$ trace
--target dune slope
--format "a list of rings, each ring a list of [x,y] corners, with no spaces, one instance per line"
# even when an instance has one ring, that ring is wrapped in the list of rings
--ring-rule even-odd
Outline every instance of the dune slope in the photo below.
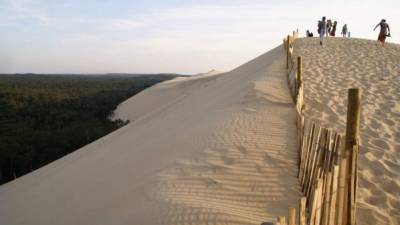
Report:
[[[296,135],[294,107],[287,86],[284,64],[285,58],[284,51],[280,46],[228,73],[177,79],[159,84],[140,93],[120,105],[116,112],[116,117],[131,120],[128,125],[77,151],[32,173],[0,187],[0,224],[41,224],[197,224],[259,224],[264,221],[275,221],[276,216],[287,213],[287,205],[297,205],[299,190],[296,174]]]
[[[347,105],[347,88],[358,87],[362,89],[361,123],[361,145],[359,163],[358,220],[360,224],[388,224],[397,225],[400,221],[400,76],[400,45],[388,44],[384,47],[375,41],[358,39],[328,38],[325,46],[320,47],[316,38],[297,39],[294,47],[296,55],[303,56],[305,93],[306,115],[320,122],[326,126],[334,128],[344,134]]]

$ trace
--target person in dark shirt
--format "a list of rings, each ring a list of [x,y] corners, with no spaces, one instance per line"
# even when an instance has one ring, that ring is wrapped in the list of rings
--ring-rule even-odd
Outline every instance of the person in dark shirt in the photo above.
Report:
[[[380,32],[378,36],[378,41],[380,41],[384,46],[386,38],[388,35],[390,38],[390,28],[388,24],[385,19],[382,19],[381,22],[380,22],[375,26],[374,30],[374,32],[379,25],[380,27]]]
[[[337,21],[334,21],[334,22],[331,29],[330,34],[330,36],[336,37],[335,36],[337,24]]]

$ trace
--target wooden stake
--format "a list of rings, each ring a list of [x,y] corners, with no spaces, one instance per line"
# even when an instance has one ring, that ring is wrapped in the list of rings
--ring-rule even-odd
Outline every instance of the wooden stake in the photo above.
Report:
[[[305,183],[303,189],[303,193],[305,193],[305,196],[309,198],[310,197],[309,193],[310,194],[309,190],[311,189],[311,181],[314,173],[315,167],[315,158],[317,157],[318,145],[321,135],[322,128],[318,126],[318,130],[316,127],[317,133],[317,135],[312,137],[312,139],[310,145],[310,159],[309,161],[307,174],[305,176]],[[310,203],[309,200],[307,204]]]
[[[311,208],[311,214],[309,224],[312,225],[319,225],[320,218],[319,220],[320,212],[320,203],[322,184],[322,180],[320,179],[318,179],[316,186],[313,193],[313,198]]]
[[[306,150],[306,156],[304,164],[304,170],[301,176],[301,183],[303,192],[303,194],[305,189],[307,178],[306,176],[309,172],[311,157],[312,153],[311,148],[316,132],[316,127],[315,123],[312,123],[311,127],[312,128],[306,131],[308,133],[306,147],[305,152]]]
[[[300,200],[299,209],[299,225],[306,225],[306,197],[302,197]]]
[[[285,216],[281,216],[279,217],[278,218],[278,224],[281,225],[286,225],[286,217]]]
[[[345,185],[346,181],[345,178],[347,162],[346,158],[342,158],[340,163],[340,167],[338,183],[338,193],[337,200],[336,221],[336,225],[343,225],[343,219],[345,211],[344,212],[345,202]]]
[[[358,179],[357,175],[358,163],[358,145],[354,145],[353,148],[353,154],[351,160],[351,164],[350,183],[351,181],[349,188],[349,196],[348,207],[349,205],[348,216],[349,220],[348,224],[355,225],[356,223],[356,198]]]
[[[299,56],[297,58],[297,70],[296,85],[297,95],[299,90],[299,89],[302,83],[302,58],[303,57]]]
[[[319,133],[322,134],[318,137],[317,142],[315,146],[315,152],[311,166],[311,171],[309,179],[309,183],[306,190],[306,194],[304,195],[308,196],[312,194],[312,188],[315,186],[312,184],[316,183],[317,179],[319,178],[321,161],[321,155],[324,150],[322,146],[325,144],[327,129],[325,128],[320,128],[321,132]]]
[[[286,42],[287,41],[286,45],[287,47],[287,60],[286,69],[289,69],[289,64],[290,50],[290,37],[288,34]]]
[[[301,184],[302,186],[302,178],[304,173],[307,154],[308,154],[307,149],[308,139],[308,135],[306,131],[305,133],[305,127],[309,127],[304,124],[304,116],[302,115],[300,116],[301,120],[301,126],[302,126],[300,130],[301,137],[300,156],[300,163],[298,173],[298,177]]]
[[[318,181],[318,185],[317,187],[318,191],[317,208],[315,220],[315,225],[320,225],[321,216],[322,210],[322,197],[323,199],[322,193],[323,179],[321,179]]]
[[[341,157],[342,157],[342,153],[341,151],[343,147],[343,144],[341,143],[345,142],[343,140],[343,136],[339,135],[337,136],[337,140],[335,148],[335,159],[334,163],[337,165],[341,164],[340,163]]]
[[[360,105],[361,93],[360,89],[356,88],[353,88],[348,90],[348,107],[347,114],[346,135],[346,151],[348,150],[352,150],[353,146],[357,144],[358,144],[359,133],[360,115]]]
[[[330,199],[329,214],[328,225],[335,225],[336,208],[337,196],[337,191],[338,191],[337,187],[338,183],[339,167],[338,165],[335,165],[333,169],[332,184],[332,188],[330,194]]]
[[[289,207],[288,216],[288,225],[296,225],[296,212],[295,208],[291,207]]]
[[[328,224],[329,214],[330,199],[331,195],[330,196],[331,187],[332,173],[330,172],[327,173],[325,184],[325,192],[323,202],[323,206],[322,204],[323,209],[322,216],[322,224],[326,225]]]

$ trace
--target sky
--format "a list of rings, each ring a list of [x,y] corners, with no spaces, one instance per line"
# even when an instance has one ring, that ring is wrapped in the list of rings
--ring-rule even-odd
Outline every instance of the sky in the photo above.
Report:
[[[374,26],[384,17],[389,24],[392,32],[392,38],[387,38],[389,42],[400,43],[400,0],[349,0],[327,1],[306,0],[302,1],[278,0],[203,0],[199,1],[191,0],[180,1],[176,0],[102,0],[0,0],[0,73],[167,73],[193,74],[206,72],[212,69],[223,71],[229,71],[281,44],[283,37],[297,28],[303,37],[307,28],[316,33],[317,20],[324,16],[338,21],[338,31],[345,22],[354,37],[376,39],[379,31],[373,31]]]

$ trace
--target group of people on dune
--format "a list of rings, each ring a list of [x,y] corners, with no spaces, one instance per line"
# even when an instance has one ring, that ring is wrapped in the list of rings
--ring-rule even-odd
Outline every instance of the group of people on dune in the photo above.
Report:
[[[320,45],[323,45],[324,37],[327,36],[332,36],[334,37],[336,35],[337,21],[332,22],[332,20],[328,19],[327,21],[325,16],[321,18],[323,19],[319,21],[318,22],[318,32],[320,40]],[[388,24],[385,19],[383,19],[375,26],[374,30],[375,32],[376,28],[380,27],[380,32],[378,37],[378,41],[382,43],[382,45],[384,45],[386,38],[391,36],[390,33],[390,28]],[[344,24],[342,28],[342,37],[350,37],[350,32],[348,31],[347,24]],[[313,37],[313,33],[308,30],[307,29],[306,36],[309,37]]]
[[[318,34],[324,33],[322,34],[325,36],[330,36],[335,37],[336,35],[337,26],[338,22],[336,21],[332,22],[332,20],[328,19],[327,21],[324,16],[322,20],[323,21],[318,21]],[[347,24],[344,24],[341,31],[342,37],[350,37],[350,32],[348,31]],[[314,35],[313,33],[308,30],[306,32],[306,36],[309,37],[313,37]]]

